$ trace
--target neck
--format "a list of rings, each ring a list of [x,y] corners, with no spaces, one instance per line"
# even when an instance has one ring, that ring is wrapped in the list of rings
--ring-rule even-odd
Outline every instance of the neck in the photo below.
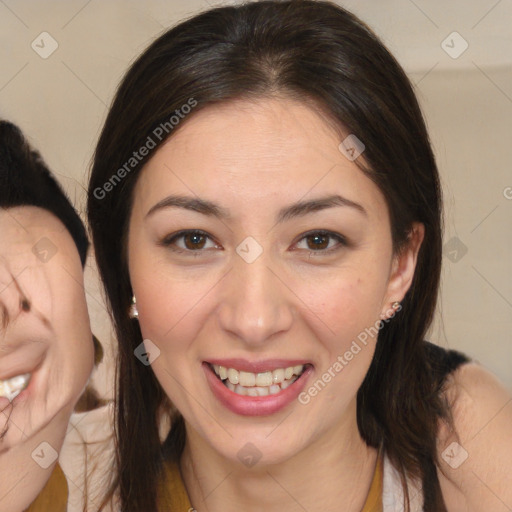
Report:
[[[346,512],[360,512],[366,500],[377,461],[377,450],[367,446],[360,436],[357,427],[354,402],[351,412],[341,424],[323,433],[305,448],[282,462],[264,465],[259,462],[251,468],[246,468],[237,460],[226,459],[187,425],[187,440],[180,464],[183,479],[193,507],[199,511],[220,512],[258,511],[279,512],[285,510],[291,512],[338,512],[341,508]]]

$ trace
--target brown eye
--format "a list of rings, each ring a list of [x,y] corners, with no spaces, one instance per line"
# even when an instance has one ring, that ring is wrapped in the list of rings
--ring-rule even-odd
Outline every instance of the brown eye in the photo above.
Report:
[[[206,237],[203,235],[195,233],[190,233],[183,236],[184,244],[187,249],[191,250],[195,250],[202,249],[206,243]]]
[[[329,235],[314,234],[316,235],[310,235],[306,237],[308,248],[312,250],[316,250],[325,249],[329,244]]]
[[[187,253],[194,256],[202,254],[205,250],[219,248],[207,233],[195,230],[190,231],[182,231],[168,236],[160,242],[160,245],[168,248],[177,253]]]
[[[345,238],[341,235],[336,233],[325,231],[313,231],[303,235],[297,244],[297,248],[313,252],[328,253],[349,245]]]

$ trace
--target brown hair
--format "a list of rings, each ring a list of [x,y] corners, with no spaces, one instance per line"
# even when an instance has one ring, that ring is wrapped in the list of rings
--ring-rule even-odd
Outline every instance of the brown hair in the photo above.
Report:
[[[403,478],[418,477],[422,482],[425,512],[446,511],[437,476],[436,436],[439,419],[449,419],[449,408],[442,398],[442,378],[432,365],[423,338],[433,318],[438,292],[442,254],[442,203],[438,172],[424,121],[412,87],[402,68],[370,29],[354,15],[329,1],[292,0],[288,1],[264,1],[211,9],[177,25],[153,42],[133,64],[120,84],[98,142],[89,185],[88,212],[96,255],[119,342],[116,421],[117,481],[123,511],[157,510],[156,490],[166,452],[179,456],[184,440],[183,419],[178,416],[164,445],[158,440],[158,412],[167,399],[150,368],[140,364],[132,353],[142,339],[138,324],[127,317],[132,293],[127,265],[126,238],[135,182],[150,154],[129,168],[125,164],[161,125],[192,98],[198,102],[190,116],[211,104],[233,100],[285,96],[316,105],[330,120],[365,143],[364,162],[359,158],[356,163],[384,194],[389,211],[394,252],[406,246],[412,222],[424,223],[425,237],[419,253],[413,282],[402,303],[402,311],[380,330],[374,358],[357,397],[357,419],[360,433],[369,446],[381,447]]]

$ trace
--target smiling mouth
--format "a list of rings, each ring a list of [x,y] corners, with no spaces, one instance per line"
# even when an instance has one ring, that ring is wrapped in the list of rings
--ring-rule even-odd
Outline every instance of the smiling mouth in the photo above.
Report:
[[[254,373],[242,371],[217,365],[209,364],[215,374],[223,383],[226,387],[238,395],[255,397],[273,395],[279,393],[290,386],[302,375],[309,364],[293,366],[260,373]]]
[[[20,375],[4,380],[0,380],[0,397],[7,398],[11,402],[25,389],[26,389],[30,381],[31,373],[28,373]]]

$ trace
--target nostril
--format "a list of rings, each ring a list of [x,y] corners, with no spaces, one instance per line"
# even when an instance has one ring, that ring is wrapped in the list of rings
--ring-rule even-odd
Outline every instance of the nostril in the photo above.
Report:
[[[2,330],[6,330],[9,324],[19,313],[23,312],[27,313],[31,311],[32,307],[31,303],[23,291],[18,281],[12,272],[8,271],[11,278],[10,283],[5,288],[2,296],[4,300],[0,300],[0,325]]]
[[[31,308],[31,304],[30,303],[26,297],[23,297],[20,301],[20,306],[21,310],[25,312],[29,312]]]
[[[9,322],[9,313],[7,307],[2,302],[0,305],[0,326],[1,324],[3,330],[5,330],[6,329]]]

